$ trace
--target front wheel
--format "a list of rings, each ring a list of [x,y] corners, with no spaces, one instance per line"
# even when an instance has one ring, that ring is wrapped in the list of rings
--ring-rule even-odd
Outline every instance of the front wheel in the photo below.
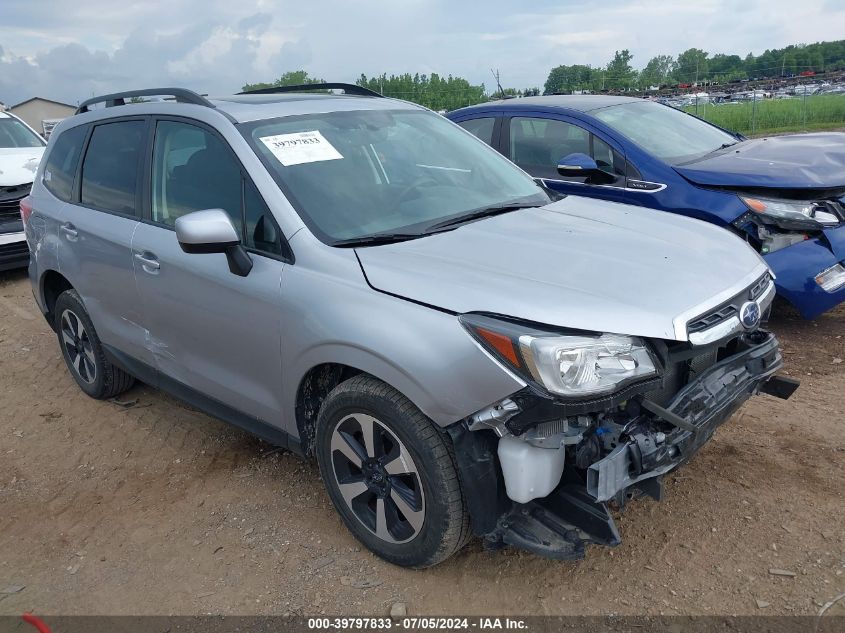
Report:
[[[333,503],[349,530],[375,554],[397,565],[419,568],[435,565],[458,551],[469,538],[469,522],[449,440],[409,401],[394,389],[372,377],[359,375],[338,385],[329,395],[321,407],[317,425],[316,452],[321,474]]]

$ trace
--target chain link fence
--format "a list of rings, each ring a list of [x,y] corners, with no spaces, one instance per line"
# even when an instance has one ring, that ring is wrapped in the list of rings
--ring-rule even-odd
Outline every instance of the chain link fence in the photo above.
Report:
[[[798,90],[796,94],[776,93],[758,90],[739,96],[734,95],[726,99],[707,94],[689,95],[669,103],[723,128],[749,136],[758,136],[782,133],[845,129],[845,86],[836,86],[824,91]]]

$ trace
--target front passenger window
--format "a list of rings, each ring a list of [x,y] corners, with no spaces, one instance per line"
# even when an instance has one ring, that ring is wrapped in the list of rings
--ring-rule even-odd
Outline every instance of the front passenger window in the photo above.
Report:
[[[542,178],[561,179],[556,169],[560,159],[572,153],[590,154],[589,132],[577,126],[560,120],[522,117],[513,117],[510,126],[510,159],[533,176]]]
[[[173,227],[177,218],[190,212],[220,207],[228,214],[239,234],[243,233],[241,215],[241,174],[240,167],[227,146],[215,135],[199,127],[181,122],[159,121],[157,125],[153,157],[152,190],[152,221]]]
[[[575,124],[558,120],[524,117],[513,117],[510,123],[510,159],[534,177],[556,180],[568,180],[583,182],[584,178],[564,178],[557,173],[557,166],[560,160],[573,153],[581,153],[592,157],[600,169],[617,181],[625,177],[625,161],[622,156],[601,139]]]
[[[246,234],[244,245],[249,248],[276,255],[283,255],[283,249],[281,232],[270,211],[254,184],[248,180],[244,182],[244,213]]]

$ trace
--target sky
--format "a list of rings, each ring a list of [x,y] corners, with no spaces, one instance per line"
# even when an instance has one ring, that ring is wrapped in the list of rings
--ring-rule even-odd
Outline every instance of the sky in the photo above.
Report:
[[[456,0],[155,0],[0,0],[0,102],[12,105],[36,95],[73,104],[90,96],[141,87],[182,86],[213,95],[237,92],[243,84],[272,80],[288,70],[303,69],[328,81],[353,82],[363,73],[369,76],[404,72],[452,74],[494,88],[491,69],[499,69],[503,87],[542,87],[552,67],[562,64],[606,65],[617,49],[627,48],[634,54],[633,65],[641,69],[654,54],[676,54],[690,47],[743,56],[793,44],[845,38],[845,1],[837,0],[717,0],[670,1],[494,0],[463,2]]]

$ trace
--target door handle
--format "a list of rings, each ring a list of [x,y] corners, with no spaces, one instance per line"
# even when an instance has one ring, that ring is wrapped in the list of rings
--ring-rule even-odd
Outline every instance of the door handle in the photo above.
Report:
[[[75,228],[73,224],[67,223],[60,226],[61,230],[65,233],[68,238],[73,240],[78,237],[78,232]]]
[[[149,272],[159,271],[160,264],[155,255],[146,252],[144,253],[135,253],[134,258],[141,263],[142,267]]]

